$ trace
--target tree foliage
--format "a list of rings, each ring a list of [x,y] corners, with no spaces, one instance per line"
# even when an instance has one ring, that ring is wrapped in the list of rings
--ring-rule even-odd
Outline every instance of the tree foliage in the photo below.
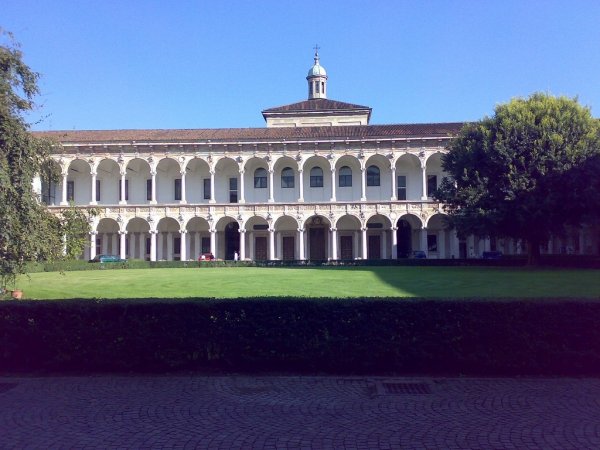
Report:
[[[47,260],[63,257],[65,227],[70,222],[49,213],[40,202],[33,188],[33,182],[36,175],[45,174],[49,177],[56,177],[49,169],[49,154],[53,142],[37,138],[30,133],[24,114],[35,108],[34,99],[38,92],[37,82],[39,75],[31,70],[23,61],[19,46],[14,40],[11,34],[0,29],[0,226],[0,280],[3,286],[15,280],[16,275],[25,272],[25,263],[30,260]],[[74,226],[72,220],[68,227]]]
[[[496,107],[494,115],[473,123],[466,124],[456,138],[452,140],[443,159],[443,169],[452,177],[443,181],[435,196],[437,200],[444,202],[452,223],[462,235],[473,234],[481,236],[511,237],[525,240],[528,244],[530,262],[535,263],[539,255],[539,246],[553,235],[563,235],[569,226],[579,227],[584,220],[593,220],[600,194],[599,169],[600,150],[599,121],[591,116],[590,110],[578,104],[577,100],[537,93],[525,99],[518,98]]]

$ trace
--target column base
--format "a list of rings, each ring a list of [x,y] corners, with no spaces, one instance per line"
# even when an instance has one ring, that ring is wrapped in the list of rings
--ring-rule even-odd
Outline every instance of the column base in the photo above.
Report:
[[[184,205],[188,204],[186,203],[188,202],[184,200],[180,200],[179,203],[179,204]]]
[[[154,200],[150,200],[149,203],[151,205],[156,205],[157,203],[157,201],[156,200],[152,201]]]
[[[209,204],[215,204],[216,202],[216,200],[212,199],[210,201],[209,199]]]
[[[95,201],[93,201],[89,203],[89,205],[94,206],[98,205],[97,204],[97,202]]]
[[[70,204],[67,202],[62,202],[62,200],[59,204],[59,206],[67,206]]]
[[[127,205],[127,201],[119,201],[119,205]]]

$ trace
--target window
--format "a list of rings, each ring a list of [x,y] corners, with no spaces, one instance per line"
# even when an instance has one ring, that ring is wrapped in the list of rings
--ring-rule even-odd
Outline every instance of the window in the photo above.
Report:
[[[281,184],[282,188],[294,188],[295,182],[293,169],[292,169],[288,167],[282,170],[281,177]]]
[[[427,237],[427,248],[428,252],[436,252],[438,251],[437,244],[437,235],[435,234],[428,234]]]
[[[344,166],[340,168],[339,175],[339,187],[351,187],[352,185],[352,173],[351,169],[347,166]]]
[[[323,187],[323,170],[319,167],[313,167],[310,172],[310,187]]]
[[[229,191],[230,203],[237,203],[238,201],[238,196],[237,189],[238,181],[237,177],[233,178],[229,178]]]
[[[125,201],[128,201],[128,180],[125,180]],[[121,180],[118,181],[119,185],[119,199],[122,199]]]
[[[367,168],[367,186],[380,186],[380,170],[377,166],[373,165],[372,165]]]
[[[74,181],[67,181],[67,201],[74,201]]]
[[[96,196],[95,201],[98,202],[101,200],[101,180],[96,179]]]
[[[259,168],[255,170],[254,177],[254,188],[267,188],[267,173],[266,169],[262,168]]]
[[[151,201],[152,199],[152,179],[147,179],[146,186],[146,196],[148,201]]]
[[[182,186],[181,179],[174,179],[174,200],[179,201],[183,200],[182,199]]]
[[[406,176],[402,175],[401,175],[397,177],[397,199],[400,200],[406,200],[407,198],[406,183]]]
[[[318,80],[316,83],[315,81],[316,89],[316,93],[320,93],[320,86]]]
[[[206,199],[210,200],[211,198],[211,179],[209,178],[205,178],[207,179],[203,179],[203,198]]]
[[[437,190],[437,176],[435,175],[428,175],[427,178],[427,197],[432,197],[433,193]]]

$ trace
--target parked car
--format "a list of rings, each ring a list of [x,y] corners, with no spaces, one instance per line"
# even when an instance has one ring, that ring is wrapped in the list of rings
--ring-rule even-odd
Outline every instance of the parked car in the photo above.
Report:
[[[427,257],[427,253],[426,255],[425,251],[417,250],[415,251],[413,251],[411,255],[411,258],[418,259],[426,259]]]
[[[215,259],[213,254],[209,252],[207,253],[202,253],[198,259],[198,261],[211,261]]]
[[[94,263],[98,262],[100,263],[117,262],[126,262],[126,259],[121,258],[117,255],[112,255],[103,254],[99,255],[96,255],[96,257],[89,261]]]
[[[496,260],[501,259],[503,255],[502,252],[498,251],[484,251],[482,255],[482,259]]]

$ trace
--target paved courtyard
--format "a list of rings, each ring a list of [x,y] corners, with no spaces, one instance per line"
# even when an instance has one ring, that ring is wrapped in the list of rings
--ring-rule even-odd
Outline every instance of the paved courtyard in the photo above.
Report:
[[[470,448],[567,449],[600,448],[600,379],[472,379],[430,378],[185,376],[96,376],[88,377],[0,378],[0,445],[1,449],[22,448],[64,449],[73,448],[190,448],[213,449],[457,449]]]

